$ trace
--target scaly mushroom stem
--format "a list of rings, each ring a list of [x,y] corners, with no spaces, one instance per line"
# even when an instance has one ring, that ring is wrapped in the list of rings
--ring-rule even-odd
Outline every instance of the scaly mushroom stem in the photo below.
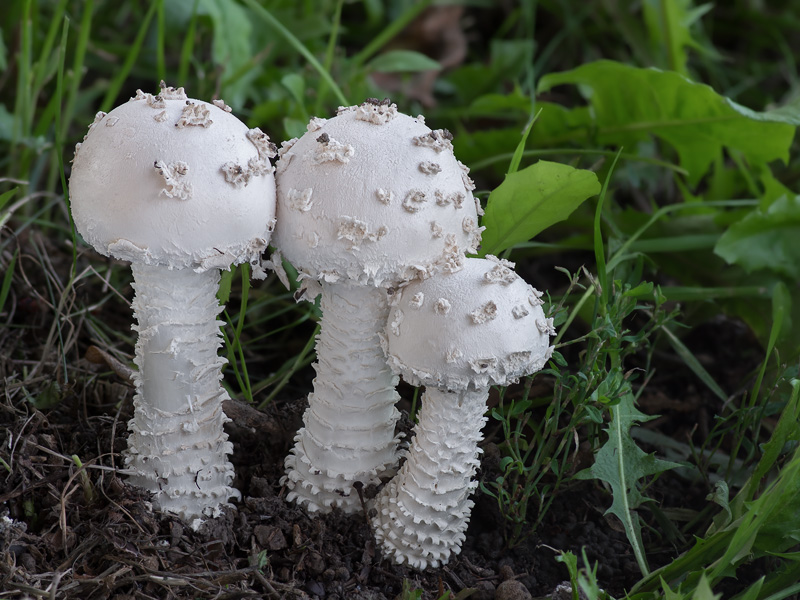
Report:
[[[394,435],[399,412],[394,406],[399,397],[395,389],[398,379],[386,364],[379,337],[385,325],[389,309],[385,290],[346,283],[336,284],[323,283],[321,302],[322,316],[320,333],[317,339],[314,390],[309,396],[309,406],[304,415],[304,425],[295,437],[295,447],[285,461],[287,475],[283,480],[290,490],[287,498],[305,506],[310,511],[328,511],[336,506],[347,512],[354,512],[362,509],[359,498],[352,485],[357,481],[367,485],[379,482],[381,476],[392,474],[397,462],[399,436]]]
[[[400,564],[406,563],[415,568],[437,567],[446,563],[452,554],[458,554],[464,539],[473,502],[469,497],[478,482],[472,480],[479,465],[481,430],[485,422],[487,390],[450,392],[428,387],[424,393],[413,440],[406,460],[396,477],[389,482],[375,500],[377,514],[373,519],[375,534],[384,554]]]
[[[217,355],[221,342],[218,315],[222,310],[216,296],[220,278],[220,270],[212,269],[199,273],[191,269],[176,269],[132,263],[135,294],[132,306],[138,324],[133,327],[139,335],[135,351],[135,362],[139,369],[135,377],[134,416],[127,426],[131,432],[126,458],[127,466],[135,472],[128,481],[155,494],[155,501],[160,509],[173,512],[190,521],[203,516],[217,516],[219,509],[229,498],[241,496],[238,491],[230,486],[235,472],[227,457],[233,450],[222,427],[228,420],[222,409],[222,402],[230,397],[220,384],[222,367],[227,361]]]

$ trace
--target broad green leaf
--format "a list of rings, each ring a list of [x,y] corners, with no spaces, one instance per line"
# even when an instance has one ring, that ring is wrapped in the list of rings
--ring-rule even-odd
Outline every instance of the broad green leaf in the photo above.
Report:
[[[714,53],[713,48],[704,48],[692,37],[691,26],[712,8],[713,4],[706,4],[693,8],[693,0],[645,0],[642,4],[645,22],[647,26],[651,43],[666,54],[665,64],[669,69],[684,75],[689,74],[686,68],[687,56],[686,48],[694,48],[700,50],[704,50],[708,53]]]
[[[717,93],[709,86],[692,82],[678,73],[634,67],[611,61],[603,60],[584,65],[569,71],[545,75],[539,82],[538,92],[545,92],[556,86],[566,84],[579,85],[593,110],[595,130],[581,132],[584,136],[593,134],[597,143],[619,145],[629,148],[656,135],[676,150],[682,167],[689,171],[689,182],[696,183],[726,148],[738,150],[753,167],[779,159],[785,162],[800,118],[796,109],[759,112],[746,108]]]
[[[763,187],[764,191],[760,199],[759,205],[764,209],[768,208],[772,203],[784,196],[793,196],[794,194],[791,189],[777,179],[773,174],[770,169],[766,168],[759,174],[759,179]]]
[[[794,280],[800,279],[800,214],[800,196],[788,197],[783,196],[771,204],[766,210],[760,209],[754,211],[738,222],[733,224],[721,237],[714,249],[715,253],[730,263],[739,265],[749,272],[761,269],[765,269],[788,276]]]
[[[490,194],[482,224],[486,227],[483,237],[481,254],[496,254],[521,242],[527,241],[554,223],[564,220],[584,201],[599,192],[600,185],[596,175],[590,171],[576,169],[570,166],[546,161],[539,162],[515,173],[507,175],[504,181]]]
[[[633,395],[630,391],[621,397],[620,402],[609,409],[612,417],[606,432],[609,438],[598,452],[593,466],[576,474],[576,478],[581,479],[595,478],[608,483],[612,488],[613,502],[605,514],[614,514],[622,523],[642,573],[646,575],[649,571],[644,553],[638,516],[634,510],[646,500],[639,488],[639,480],[644,477],[657,474],[669,469],[676,468],[679,464],[658,459],[653,454],[647,454],[637,446],[630,434],[631,426],[652,419],[635,408]]]
[[[379,55],[365,66],[369,71],[382,72],[386,73],[391,72],[411,72],[433,70],[437,70],[441,69],[441,65],[436,61],[421,53],[409,50],[393,50]]]
[[[531,99],[520,91],[519,89],[515,89],[512,93],[506,95],[493,93],[482,95],[475,99],[464,112],[470,115],[482,115],[499,116],[504,118],[508,117],[509,112],[515,113],[529,113],[531,106]]]
[[[577,135],[584,135],[593,128],[590,112],[586,107],[567,109],[559,105],[545,102],[537,102],[535,108],[539,114],[526,145],[528,147],[552,150],[558,150]],[[463,131],[454,139],[455,152],[460,160],[475,170],[493,162],[494,157],[512,155],[519,142],[521,127],[506,127],[498,129]],[[510,108],[505,111],[505,115],[514,114]],[[569,154],[571,149],[562,149],[561,153]],[[501,162],[506,165],[507,158],[503,158]],[[524,109],[528,113],[531,107]]]
[[[471,132],[467,131],[461,132],[453,140],[455,155],[465,164],[474,169],[473,165],[488,158],[501,155],[512,155],[519,141],[520,133],[520,127],[483,130]],[[503,167],[507,164],[507,160],[503,160]]]
[[[281,83],[290,93],[297,104],[302,106],[304,101],[304,96],[306,88],[305,82],[302,76],[296,73],[288,73],[281,79]]]
[[[307,130],[307,121],[302,121],[298,119],[294,119],[286,116],[283,120],[284,128],[288,139],[297,138],[301,137]]]

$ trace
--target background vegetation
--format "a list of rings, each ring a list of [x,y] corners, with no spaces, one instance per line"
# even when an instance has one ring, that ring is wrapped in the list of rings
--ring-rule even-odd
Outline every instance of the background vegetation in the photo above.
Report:
[[[558,351],[546,371],[516,388],[494,391],[489,436],[501,454],[495,471],[486,471],[481,489],[496,500],[509,548],[529,541],[563,491],[588,479],[607,494],[603,510],[624,532],[641,574],[625,591],[633,598],[717,598],[777,599],[800,594],[800,511],[798,360],[800,353],[800,198],[795,191],[800,173],[795,131],[800,119],[800,86],[794,57],[800,55],[800,20],[791,0],[738,0],[701,4],[688,0],[532,0],[528,1],[332,0],[10,0],[0,7],[0,362],[8,435],[19,412],[52,411],[92,392],[109,395],[114,373],[85,367],[88,346],[129,365],[132,353],[128,266],[96,256],[72,230],[65,191],[73,149],[98,110],[105,111],[163,80],[200,99],[223,98],[250,127],[259,126],[277,142],[301,135],[310,116],[329,116],[341,105],[389,95],[403,113],[425,113],[428,124],[453,131],[457,157],[471,168],[486,210],[483,250],[512,259],[523,277],[550,292],[550,309],[558,328]],[[274,278],[252,285],[243,271],[225,278],[227,385],[234,396],[260,408],[308,393],[317,311],[310,303],[297,304]],[[708,498],[669,512],[658,507],[659,475],[702,486]],[[608,594],[585,558],[564,552],[573,587],[594,598]],[[695,413],[667,414],[689,396],[701,399],[712,418],[699,430],[690,426]],[[0,467],[13,479],[12,442],[0,449]],[[648,412],[638,403],[655,395],[670,400]],[[30,498],[29,526],[35,530],[36,502]],[[650,427],[657,411],[668,416]]]

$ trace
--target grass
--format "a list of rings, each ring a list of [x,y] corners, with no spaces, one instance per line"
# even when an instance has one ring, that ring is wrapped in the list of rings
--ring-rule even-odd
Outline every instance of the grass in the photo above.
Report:
[[[559,330],[557,352],[545,372],[497,394],[490,428],[501,453],[499,471],[482,480],[481,489],[496,500],[509,547],[529,543],[563,493],[587,479],[607,492],[609,515],[624,529],[642,576],[626,590],[630,598],[711,598],[722,589],[736,598],[775,599],[798,594],[797,501],[800,468],[798,416],[800,232],[800,163],[795,140],[800,82],[794,70],[799,22],[787,0],[759,8],[745,0],[698,5],[690,0],[601,3],[591,10],[579,0],[539,0],[498,8],[489,2],[466,2],[462,19],[441,20],[437,38],[456,40],[436,49],[419,29],[406,29],[435,2],[215,0],[98,3],[91,0],[18,0],[0,6],[0,371],[6,396],[47,411],[99,377],[79,365],[90,343],[129,363],[133,341],[129,328],[130,275],[125,265],[98,257],[74,234],[66,188],[73,148],[98,110],[108,111],[141,88],[151,92],[162,78],[198,98],[224,97],[239,117],[280,141],[303,133],[309,115],[330,116],[338,105],[389,94],[403,112],[426,114],[428,123],[454,131],[457,156],[471,168],[486,209],[492,250],[517,262],[517,271],[543,277],[550,290],[550,309]],[[308,393],[318,308],[297,303],[274,277],[252,283],[243,267],[225,280],[225,384],[233,396],[259,407]],[[705,439],[659,437],[643,426],[651,417],[635,407],[653,390],[681,399],[690,383],[714,414]],[[684,520],[673,518],[648,495],[666,473],[705,485],[709,500]],[[691,329],[714,322],[748,329],[751,343],[742,349],[699,350]],[[576,594],[579,587],[590,599],[608,597],[585,553],[561,555]],[[432,60],[453,63],[429,85],[417,71]],[[736,587],[733,576],[770,559],[774,568]],[[717,363],[738,354],[751,358],[733,380]],[[74,475],[87,497],[97,495],[77,454]],[[673,388],[665,364],[679,373],[684,389]],[[0,452],[1,469],[12,474],[15,462]],[[37,518],[32,498],[25,498],[27,519]],[[459,33],[467,32],[465,54],[460,56]],[[555,190],[546,202],[530,191]],[[406,585],[403,597],[424,597]],[[668,543],[658,529],[675,533]]]

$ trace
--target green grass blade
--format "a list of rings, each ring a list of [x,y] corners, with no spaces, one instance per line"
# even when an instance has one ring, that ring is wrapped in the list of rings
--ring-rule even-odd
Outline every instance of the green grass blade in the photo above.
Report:
[[[49,71],[52,50],[59,30],[59,25],[62,21],[66,8],[67,0],[60,0],[56,7],[39,54],[39,58],[33,66],[33,79],[31,89],[33,99],[37,98]]]
[[[601,225],[602,219],[602,212],[609,183],[619,158],[619,152],[615,157],[607,174],[599,195],[594,217],[593,230],[593,237],[594,251],[597,268],[598,282],[600,287],[601,299],[601,305],[604,309],[607,305],[610,294],[610,289],[608,283],[608,277],[609,273],[606,268],[606,261],[604,249],[602,229]]]
[[[14,188],[1,194],[0,195],[0,210],[2,210],[5,206],[13,197],[20,188]]]
[[[350,105],[347,99],[338,85],[333,79],[330,74],[319,62],[306,46],[266,9],[254,0],[242,0],[244,4],[250,8],[258,17],[277,32],[300,54],[309,62],[327,84],[336,96],[338,101],[343,105]]]
[[[4,274],[2,284],[0,288],[0,313],[2,313],[4,309],[5,303],[9,294],[19,250],[17,249],[13,255],[11,260],[8,265]]]
[[[512,174],[517,172],[525,151],[525,147],[530,133],[541,112],[541,108],[529,121],[524,131],[520,141],[513,155],[512,155],[507,174]]]
[[[627,258],[633,244],[651,227],[663,217],[674,212],[679,212],[683,210],[696,210],[697,205],[691,204],[675,204],[663,206],[653,213],[646,223],[634,232],[620,247],[608,263],[607,269],[612,270],[621,262]],[[709,201],[702,203],[705,208],[722,208],[749,207],[758,205],[758,200],[723,200],[721,201]]]
[[[336,46],[341,26],[341,17],[344,0],[337,0],[337,2],[327,46],[323,65],[326,72],[330,72],[332,67],[335,54]],[[324,101],[328,90],[326,80],[320,82],[317,92],[317,99],[315,107],[315,114],[320,115],[323,111]]]
[[[314,331],[301,351],[297,356],[291,365],[286,371],[281,379],[270,393],[258,406],[259,409],[264,409],[271,401],[289,381],[296,371],[304,365],[306,361],[306,357],[314,350],[316,343],[316,339],[320,331],[320,327],[318,324]]]
[[[560,155],[591,156],[599,156],[614,157],[618,155],[627,162],[639,162],[664,168],[685,176],[689,173],[680,166],[667,161],[650,157],[610,150],[605,150],[586,148],[564,148],[553,148],[526,150],[522,153],[524,158]],[[480,160],[472,161],[469,169],[476,171],[510,159],[515,155],[512,153],[499,153]]]
[[[157,71],[157,76],[159,80],[163,81],[167,79],[166,70],[165,47],[166,24],[164,0],[157,0],[157,44],[156,49]]]
[[[62,138],[66,138],[68,131],[76,105],[83,73],[86,53],[91,35],[94,0],[86,0],[84,6],[73,59],[71,77],[69,89],[65,106],[63,110],[62,127],[61,133]]]
[[[14,114],[15,115],[12,142],[15,146],[23,138],[28,136],[33,105],[31,96],[30,81],[32,54],[32,43],[31,0],[25,0],[22,15],[23,22],[20,27],[21,32],[19,57],[17,61],[17,84]]]
[[[755,406],[769,361],[770,356],[783,329],[783,325],[786,317],[790,314],[792,301],[791,295],[787,286],[782,282],[778,282],[773,289],[772,302],[772,323],[764,360],[762,363],[757,379],[751,391],[750,398],[750,407]]]
[[[432,4],[432,0],[421,0],[412,4],[404,13],[394,20],[383,30],[377,35],[360,51],[351,59],[352,64],[358,68],[364,65],[369,59],[389,42],[393,38],[397,35],[420,14]],[[252,0],[244,0],[248,2]]]
[[[180,58],[178,72],[178,80],[177,85],[182,86],[188,85],[189,68],[193,53],[196,37],[197,17],[198,19],[197,9],[199,0],[194,0],[192,12],[191,16],[181,48]]]
[[[728,399],[727,395],[689,349],[683,343],[667,326],[661,329],[665,333],[670,344],[678,355],[683,361],[706,386],[719,398],[724,402]]]
[[[800,417],[800,380],[795,379],[791,381],[792,392],[769,441],[762,445],[763,453],[752,473],[740,491],[730,504],[731,510],[736,517],[741,512],[746,503],[752,501],[755,497],[762,480],[775,465],[788,442],[798,438],[797,424]]]
[[[64,67],[66,58],[67,44],[69,29],[69,17],[65,16],[63,21],[60,45],[55,98],[56,102],[55,115],[55,150],[65,202],[68,208],[72,245],[72,276],[74,277],[77,264],[77,237],[70,207],[68,188],[64,163],[64,148],[62,130],[62,101],[64,90]]]
[[[146,35],[149,29],[150,24],[156,14],[158,7],[158,2],[153,2],[144,17],[134,40],[121,67],[117,70],[109,85],[101,105],[100,111],[107,112],[113,108],[115,102],[125,80],[126,80],[138,58]]]

